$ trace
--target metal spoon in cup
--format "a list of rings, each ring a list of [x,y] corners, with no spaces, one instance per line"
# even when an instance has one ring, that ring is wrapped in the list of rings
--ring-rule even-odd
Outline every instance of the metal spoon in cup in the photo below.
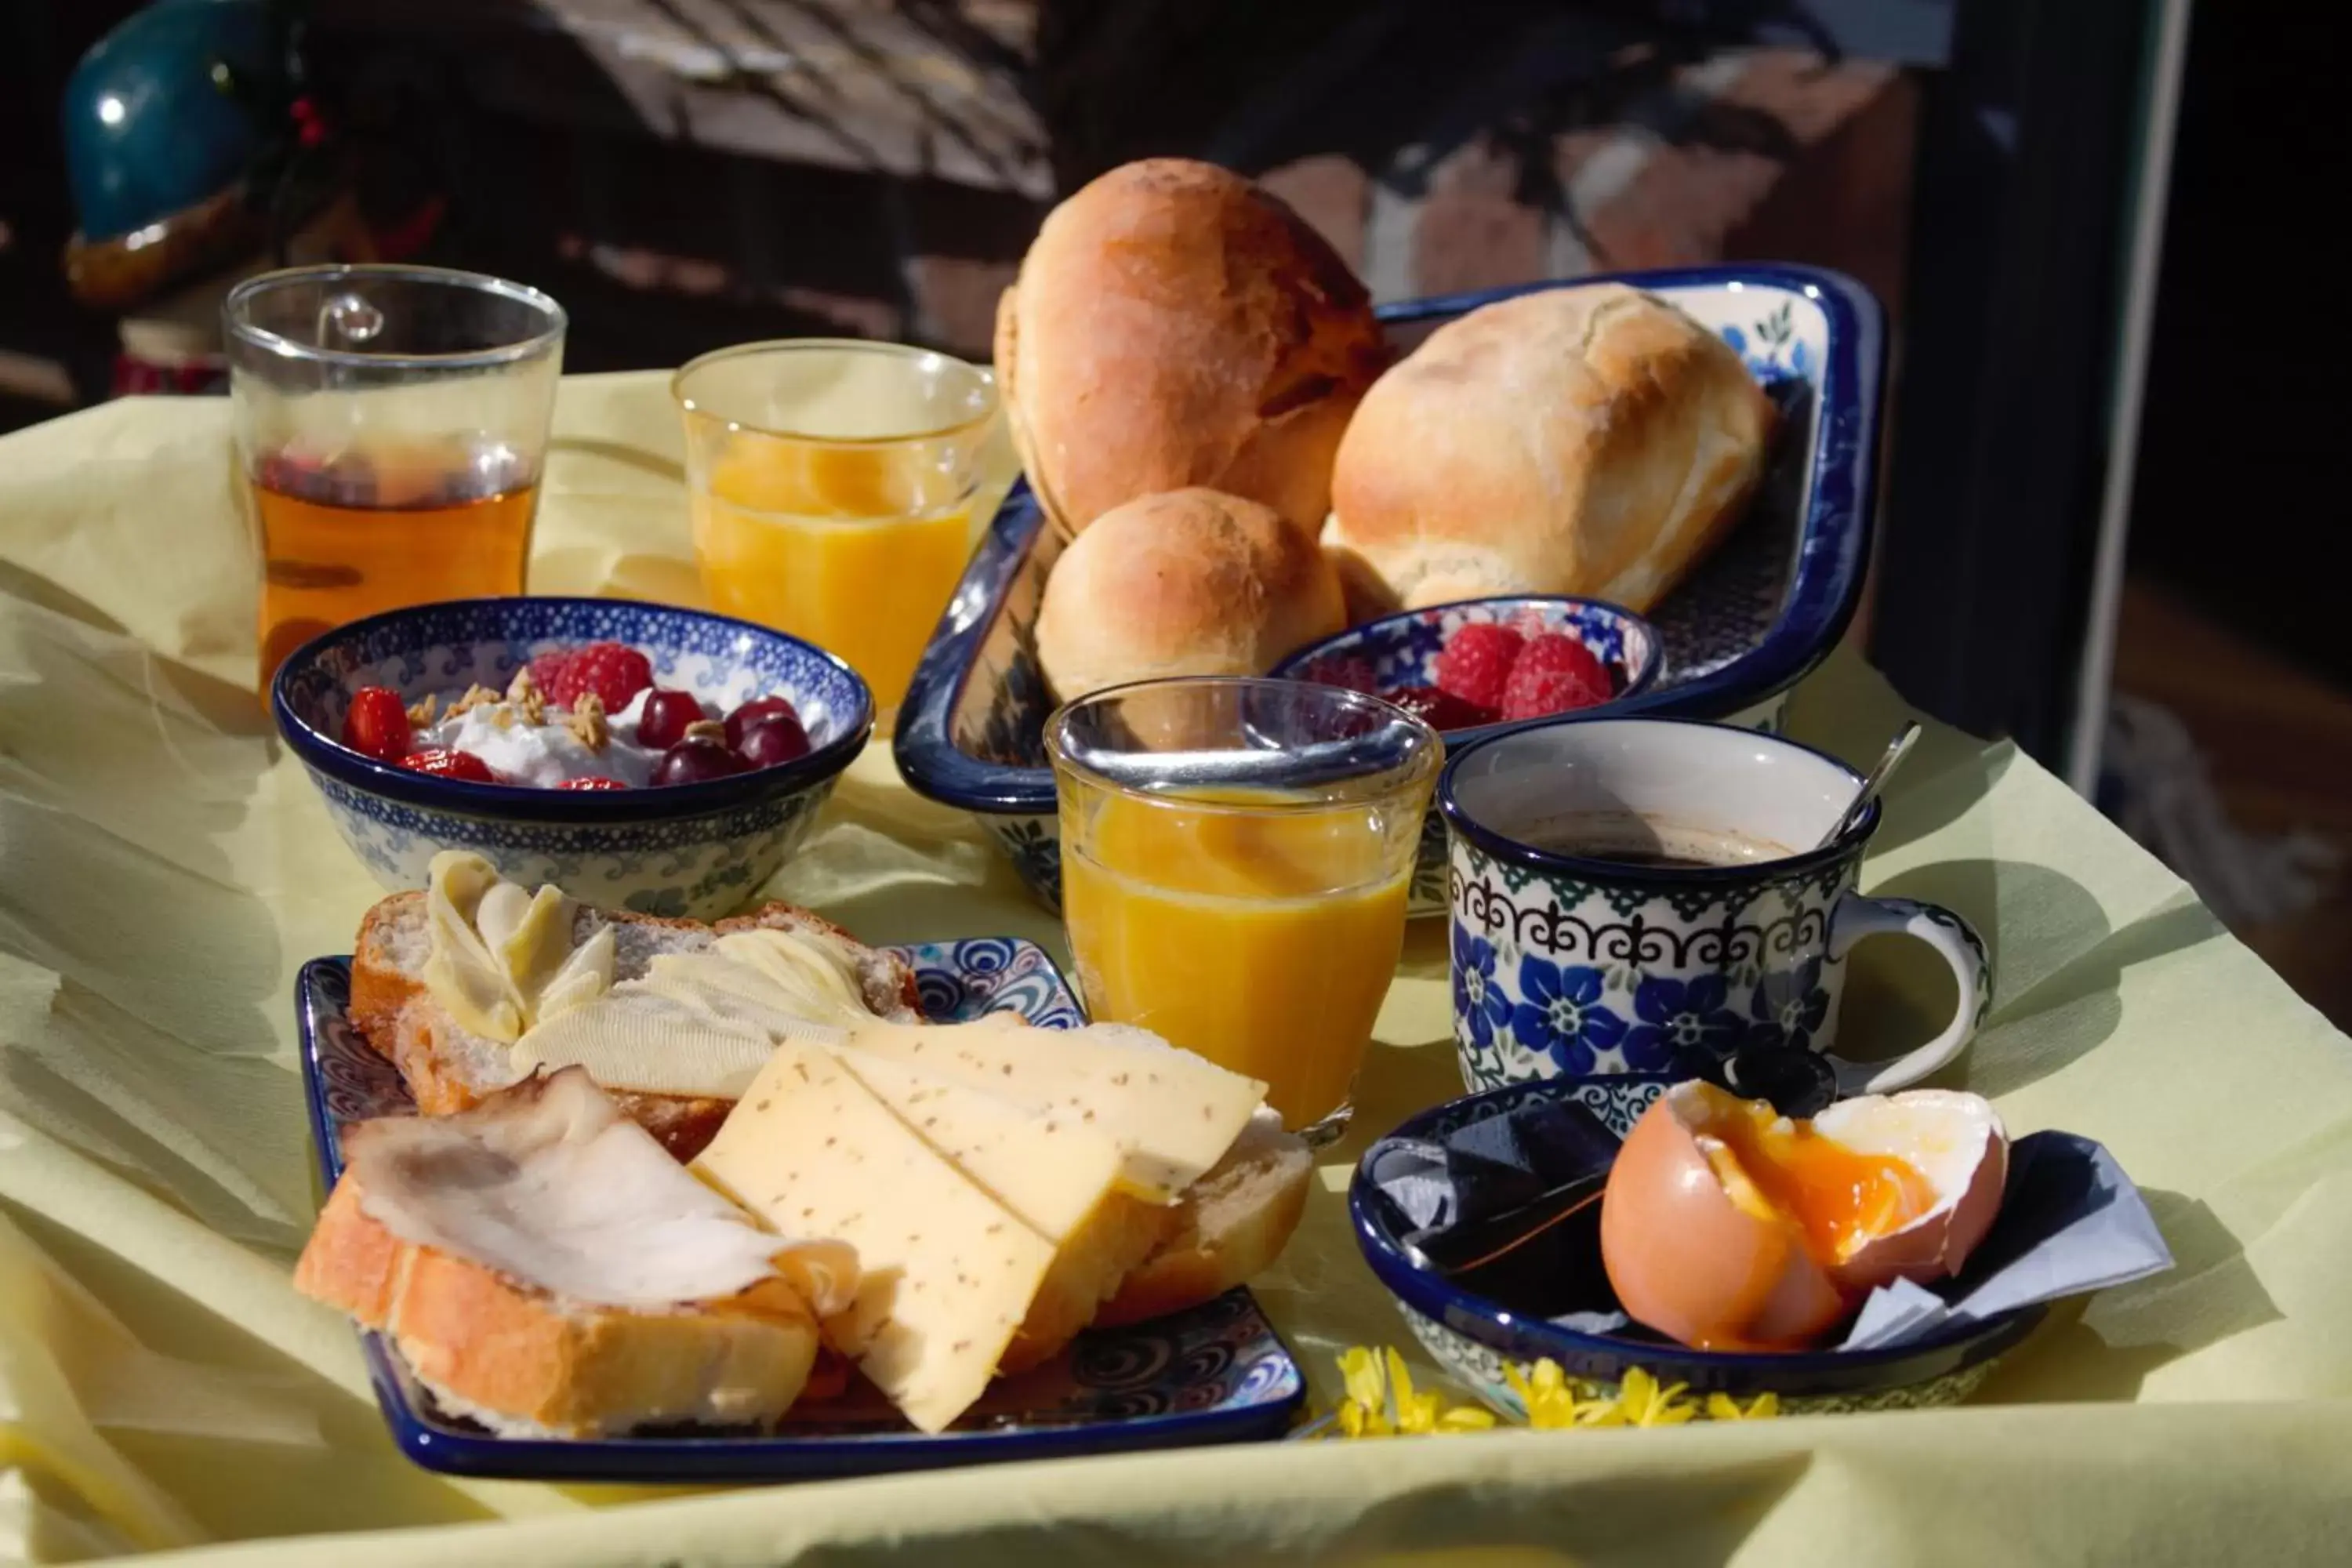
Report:
[[[1853,799],[1815,847],[1826,847],[1852,828],[1880,794],[1888,780],[1921,733],[1921,726],[1916,721],[1906,721],[1895,735],[1875,765],[1865,777]]]

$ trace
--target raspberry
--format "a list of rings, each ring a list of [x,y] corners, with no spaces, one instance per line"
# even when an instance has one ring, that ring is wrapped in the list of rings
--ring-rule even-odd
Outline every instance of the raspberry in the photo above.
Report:
[[[1494,722],[1497,717],[1494,710],[1472,704],[1437,687],[1420,686],[1391,689],[1378,694],[1386,700],[1407,710],[1441,731],[1450,731]]]
[[[557,701],[554,693],[571,662],[573,654],[569,650],[557,650],[539,655],[530,660],[528,667],[533,681],[547,701]]]
[[[1324,656],[1312,661],[1300,671],[1301,678],[1311,682],[1333,686],[1370,695],[1379,695],[1377,674],[1370,660],[1356,655]]]
[[[397,693],[384,687],[365,687],[353,695],[341,727],[341,738],[342,745],[381,762],[398,763],[408,753],[413,736],[406,709]]]
[[[652,664],[645,654],[614,642],[599,642],[573,651],[543,687],[549,701],[570,710],[583,692],[593,691],[600,698],[608,714],[619,712],[642,690],[653,685]]]
[[[1613,694],[1613,685],[1606,667],[1582,643],[1566,635],[1548,634],[1531,640],[1521,653],[1504,689],[1499,705],[1504,720],[1529,719],[1591,706],[1608,700]]]
[[[443,778],[482,784],[495,784],[499,782],[487,763],[476,754],[460,750],[439,750],[436,749],[412,753],[402,759],[400,764],[403,768]]]
[[[1506,685],[1522,651],[1524,640],[1518,632],[1498,623],[1472,623],[1457,628],[1433,661],[1436,686],[1475,706],[1488,709],[1501,708]]]

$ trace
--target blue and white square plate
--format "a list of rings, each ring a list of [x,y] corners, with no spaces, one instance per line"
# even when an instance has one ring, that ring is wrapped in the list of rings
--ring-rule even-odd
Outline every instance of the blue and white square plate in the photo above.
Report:
[[[415,1464],[437,1471],[479,1477],[667,1483],[787,1480],[1278,1437],[1305,1398],[1302,1373],[1246,1289],[1238,1289],[1213,1302],[1146,1323],[1082,1335],[1064,1356],[1021,1377],[1000,1380],[955,1427],[933,1436],[916,1432],[866,1384],[772,1432],[693,1428],[673,1434],[584,1440],[506,1438],[442,1412],[380,1334],[362,1333],[363,1348],[382,1410],[396,1442]],[[350,959],[328,956],[304,964],[295,987],[306,1095],[324,1185],[331,1189],[342,1169],[341,1130],[362,1120],[415,1113],[415,1105],[394,1067],[368,1046],[349,1020]],[[1071,1027],[1084,1022],[1079,1005],[1046,952],[1017,938],[984,938],[894,948],[915,970],[924,1015],[945,1023],[1009,1010],[1042,1027]]]

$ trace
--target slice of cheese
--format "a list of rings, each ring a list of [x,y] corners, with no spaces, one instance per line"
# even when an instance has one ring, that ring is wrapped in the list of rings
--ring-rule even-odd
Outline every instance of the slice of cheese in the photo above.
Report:
[[[1168,1202],[1222,1157],[1263,1100],[1266,1086],[1166,1045],[1147,1032],[1103,1024],[1075,1029],[1039,1029],[1003,1014],[958,1025],[906,1026],[877,1019],[852,1027],[845,1047],[898,1061],[1040,1110],[1064,1112],[1108,1134],[1121,1149],[1124,1184],[1137,1195]]]
[[[1013,1338],[1055,1260],[1055,1247],[939,1153],[821,1046],[782,1041],[692,1169],[781,1234],[839,1238],[856,1248],[863,1273],[856,1303],[825,1322],[828,1337],[857,1358],[861,1369],[919,1429],[942,1430],[979,1398]]]
[[[1172,1209],[1137,1198],[1120,1190],[1124,1158],[1118,1143],[1075,1113],[1019,1103],[882,1055],[843,1048],[836,1058],[923,1140],[1055,1247],[1055,1258],[1000,1366],[1005,1372],[1022,1371],[1052,1357],[1093,1320],[1101,1304],[1116,1293],[1128,1273],[1151,1253],[1174,1222]]]

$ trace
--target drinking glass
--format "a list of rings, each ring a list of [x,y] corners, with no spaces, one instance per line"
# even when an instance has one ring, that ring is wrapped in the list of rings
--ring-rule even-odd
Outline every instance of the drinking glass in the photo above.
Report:
[[[964,568],[996,441],[998,398],[991,374],[947,355],[909,346],[851,340],[808,339],[744,344],[696,358],[677,373],[672,390],[684,418],[695,542],[706,594],[713,608],[803,637],[845,658],[867,680],[879,713],[894,711]]]
[[[259,629],[264,683],[288,654],[312,637],[365,615],[436,600],[521,593],[566,325],[564,311],[545,293],[487,275],[412,265],[311,266],[264,274],[239,284],[223,304],[236,447],[265,561]]]
[[[1443,745],[1429,725],[1381,700],[1332,686],[1240,678],[1186,678],[1114,688],[1066,705],[1049,720],[1045,738],[1058,785],[1065,930],[1091,1016],[1143,1026],[1230,1069],[1263,1080],[1286,1125],[1319,1143],[1339,1135],[1350,1116],[1352,1088],[1402,951],[1410,876]]]

